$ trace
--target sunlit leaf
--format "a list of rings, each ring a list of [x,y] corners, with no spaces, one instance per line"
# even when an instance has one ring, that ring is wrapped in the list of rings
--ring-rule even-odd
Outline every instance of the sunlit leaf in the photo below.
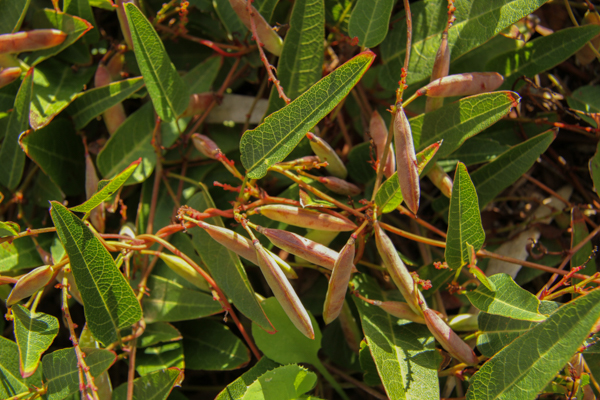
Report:
[[[8,221],[0,221],[0,237],[11,236],[17,235],[20,231],[20,226],[16,223]]]
[[[2,384],[0,384],[0,398],[6,399],[28,391],[30,385],[34,385],[40,387],[42,383],[42,377],[41,370],[37,370],[30,378],[23,379],[20,372],[19,351],[17,344],[12,341],[0,336],[0,380]]]
[[[166,322],[155,322],[157,323],[148,324],[142,335],[137,342],[137,346],[141,348],[151,346],[163,342],[168,342],[180,340],[182,337],[180,332],[172,325]]]
[[[64,12],[72,15],[77,16],[87,21],[92,24],[93,28],[83,37],[82,42],[86,44],[91,44],[95,43],[99,40],[100,36],[99,32],[96,25],[90,2],[89,0],[64,0],[63,7]]]
[[[156,371],[172,367],[183,369],[187,366],[184,360],[184,351],[182,343],[179,340],[178,342],[166,343],[140,349],[136,354],[136,370],[142,377]]]
[[[262,375],[248,387],[247,391],[243,397],[243,400],[267,400],[276,398],[280,400],[292,400],[297,399],[302,395],[309,391],[317,384],[317,375],[296,364],[289,365],[281,366],[267,372]]]
[[[274,369],[280,365],[266,357],[262,357],[253,367],[231,383],[222,391],[218,395],[214,400],[241,400],[251,384],[262,375],[268,371]]]
[[[179,385],[183,379],[183,371],[177,368],[168,368],[170,369],[161,370],[154,372],[134,380],[133,387],[133,400],[163,400],[167,398],[175,385]],[[128,398],[127,393],[127,381],[114,390],[112,400],[125,400]]]
[[[359,37],[358,45],[368,48],[371,48],[381,43],[385,38],[388,32],[391,14],[394,4],[394,0],[358,0],[356,5],[350,17],[349,26],[349,37]]]

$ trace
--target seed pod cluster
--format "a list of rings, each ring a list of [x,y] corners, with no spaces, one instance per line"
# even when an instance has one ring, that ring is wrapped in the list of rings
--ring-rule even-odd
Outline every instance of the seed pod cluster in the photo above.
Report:
[[[276,56],[280,56],[283,48],[283,42],[281,38],[272,28],[255,8],[251,6],[252,11],[258,37],[256,40],[261,42],[267,50]],[[252,31],[250,16],[246,7],[246,0],[229,0],[232,7],[240,19],[248,30]]]
[[[342,309],[352,270],[355,253],[355,238],[353,234],[341,251],[334,265],[329,282],[324,305],[323,316],[325,323],[328,324],[337,318]]]
[[[356,225],[352,222],[343,218],[324,213],[317,212],[312,210],[304,209],[292,206],[276,204],[261,206],[254,209],[255,212],[265,216],[270,219],[292,225],[311,229],[315,229],[329,231],[351,231],[356,229]]]
[[[306,136],[309,140],[311,148],[321,161],[325,161],[329,164],[325,168],[330,173],[336,177],[344,180],[348,174],[346,167],[332,147],[329,144],[319,137],[309,132]]]
[[[419,209],[420,190],[419,175],[417,159],[414,147],[410,124],[402,107],[398,106],[396,112],[393,126],[396,150],[396,161],[398,170],[397,174],[402,195],[407,206],[415,215]]]
[[[263,248],[258,239],[254,239],[252,243],[255,249],[260,268],[267,282],[273,293],[290,319],[297,329],[310,339],[314,339],[314,332],[310,318],[308,314],[294,290],[279,268],[276,262],[267,251]]]
[[[10,306],[25,298],[29,297],[48,284],[52,278],[54,273],[52,267],[48,265],[44,265],[35,269],[23,276],[17,281],[6,301],[7,306]]]
[[[387,142],[388,132],[385,122],[377,110],[374,110],[371,117],[369,129],[370,135],[376,148],[377,160],[383,163],[382,159],[385,149],[385,143]],[[396,161],[394,156],[393,145],[390,143],[388,153],[383,172],[388,179],[396,170]]]
[[[25,32],[19,32],[0,35],[0,54],[11,54],[41,50],[57,46],[63,43],[67,36],[67,33],[54,29],[38,29]]]
[[[504,80],[503,76],[495,72],[472,72],[446,76],[435,80],[417,91],[418,96],[426,95],[432,97],[468,96],[492,91],[501,86]]]

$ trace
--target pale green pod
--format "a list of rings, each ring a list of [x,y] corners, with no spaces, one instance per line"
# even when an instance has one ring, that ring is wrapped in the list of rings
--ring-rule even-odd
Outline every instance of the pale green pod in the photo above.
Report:
[[[437,162],[433,164],[433,165],[427,175],[431,181],[442,193],[445,197],[451,198],[453,185],[453,181],[451,177],[441,168]]]
[[[419,173],[417,159],[413,142],[411,127],[409,122],[402,107],[399,106],[396,112],[393,125],[396,153],[396,162],[398,170],[397,176],[404,201],[408,208],[416,215],[419,207],[420,191]]]
[[[449,324],[450,328],[456,331],[468,332],[473,331],[478,331],[478,314],[459,314],[454,316],[449,320]]]
[[[54,29],[37,29],[32,31],[11,33],[0,35],[0,54],[29,52],[32,51],[41,50],[57,46],[63,43],[68,35],[64,32]]]
[[[264,206],[257,207],[254,211],[270,219],[292,225],[311,229],[315,229],[329,231],[352,231],[356,229],[356,225],[351,221],[336,216],[307,209],[303,209],[298,207],[279,204],[273,204]]]
[[[11,306],[23,299],[29,297],[47,285],[50,281],[54,273],[52,267],[49,265],[45,265],[37,268],[31,271],[27,274],[21,277],[16,283],[6,301],[7,306]]]
[[[309,140],[310,145],[314,153],[318,156],[321,161],[325,161],[329,164],[325,168],[331,174],[341,179],[345,179],[348,174],[346,167],[332,147],[329,144],[319,137],[309,132],[305,135]]]
[[[310,318],[308,314],[294,290],[282,272],[277,263],[263,247],[258,239],[254,239],[253,243],[257,256],[259,262],[259,266],[267,282],[273,293],[288,316],[297,329],[310,339],[314,339],[314,332]]]
[[[341,251],[334,265],[331,276],[329,280],[328,288],[324,304],[323,317],[326,324],[328,324],[335,320],[341,312],[345,298],[352,271],[355,252],[355,238],[351,236],[347,243]]]
[[[283,41],[280,37],[253,6],[251,6],[254,16],[254,20],[256,29],[260,42],[264,44],[265,49],[276,56],[280,56],[283,48]],[[229,0],[232,7],[240,19],[249,31],[252,32],[250,16],[246,7],[246,0]]]
[[[433,310],[424,307],[423,312],[426,325],[435,338],[450,355],[460,361],[468,365],[476,365],[480,362],[477,357],[469,345],[462,340]]]
[[[158,255],[163,262],[174,272],[201,290],[209,292],[211,290],[210,286],[206,280],[189,264],[185,260],[180,257],[163,253],[159,253]]]

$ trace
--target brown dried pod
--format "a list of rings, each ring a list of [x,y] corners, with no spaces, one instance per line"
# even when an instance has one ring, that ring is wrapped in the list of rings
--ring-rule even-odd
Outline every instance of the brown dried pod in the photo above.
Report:
[[[194,133],[192,136],[193,143],[197,150],[207,157],[213,159],[217,159],[217,157],[221,152],[221,151],[215,142],[208,137],[202,134]]]
[[[57,46],[63,43],[67,36],[67,33],[54,29],[38,29],[25,32],[19,32],[0,35],[0,54],[8,54],[41,50]]]
[[[369,129],[370,135],[376,148],[377,160],[381,163],[385,147],[388,135],[388,130],[384,120],[377,110],[374,110],[371,117]],[[388,179],[396,170],[396,163],[392,143],[390,143],[387,159],[383,172]]]
[[[423,313],[425,319],[425,323],[435,338],[450,355],[460,361],[468,365],[476,365],[480,362],[477,357],[469,345],[462,340],[440,317],[439,315],[432,310],[424,306]]]
[[[424,304],[425,300],[420,292],[416,287],[414,280],[412,276],[407,269],[399,256],[390,238],[383,230],[376,221],[374,227],[377,248],[379,253],[388,272],[409,306],[416,314],[421,314],[421,308],[420,304]]]
[[[329,164],[325,168],[331,174],[341,179],[345,179],[348,173],[346,167],[332,147],[329,144],[319,137],[310,132],[305,135],[309,140],[311,148],[321,161],[325,161]]]
[[[431,97],[468,96],[492,91],[501,86],[504,80],[503,76],[495,72],[472,72],[446,76],[431,82],[416,92],[418,96],[426,95]]]
[[[352,270],[355,253],[355,238],[353,234],[340,252],[333,269],[329,282],[324,304],[323,317],[326,324],[330,323],[338,317],[342,309]]]
[[[328,214],[292,206],[276,204],[261,206],[254,209],[255,212],[265,216],[270,219],[292,225],[311,229],[315,229],[329,231],[352,231],[357,228],[355,224],[349,220]]]
[[[0,72],[0,88],[1,88],[8,85],[18,79],[21,75],[22,70],[18,67],[11,67],[7,68],[3,68]]]
[[[272,28],[255,8],[251,5],[256,30],[259,37],[255,40],[262,42],[267,50],[276,56],[280,56],[283,48],[283,41],[281,38]],[[244,24],[248,30],[252,32],[250,16],[246,7],[247,3],[246,0],[229,0],[232,7],[240,19]]]
[[[419,207],[420,191],[419,173],[416,154],[415,152],[410,124],[402,107],[398,106],[395,116],[393,128],[395,141],[396,153],[396,160],[398,171],[397,175],[404,201],[409,209],[416,215]]]
[[[310,318],[308,314],[294,290],[271,255],[263,248],[258,239],[254,239],[253,243],[257,256],[259,262],[259,266],[267,282],[273,293],[290,319],[297,329],[310,339],[314,339],[314,332]]]
[[[357,186],[342,179],[336,177],[330,176],[328,177],[319,177],[319,182],[321,183],[333,192],[338,194],[350,196],[355,196],[361,193],[361,189]]]
[[[36,268],[27,274],[21,277],[16,283],[6,301],[7,306],[11,306],[19,301],[32,295],[49,283],[54,273],[52,267],[47,265]]]

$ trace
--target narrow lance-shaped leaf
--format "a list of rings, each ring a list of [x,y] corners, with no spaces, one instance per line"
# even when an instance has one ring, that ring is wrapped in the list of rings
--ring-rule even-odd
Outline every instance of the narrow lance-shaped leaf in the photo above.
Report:
[[[600,185],[600,142],[599,142],[595,153],[593,157],[589,161],[588,168],[589,166],[590,175],[592,179],[594,187],[594,191],[599,195]]]
[[[381,43],[385,38],[388,32],[391,14],[394,4],[394,0],[358,0],[350,17],[349,26],[349,37],[358,37],[359,40],[358,45],[368,48],[374,47]]]
[[[90,330],[98,341],[106,345],[119,340],[120,336],[119,330],[129,326],[138,321],[143,315],[138,301],[131,287],[125,278],[117,268],[111,255],[85,224],[65,207],[57,202],[51,202],[52,206],[50,213],[60,239],[69,257],[73,274],[84,303],[84,309],[88,326]]]
[[[31,313],[28,309],[20,305],[16,305],[12,307],[14,319],[14,328],[16,341],[19,348],[20,367],[21,375],[25,378],[32,376],[37,369],[42,355],[49,347],[52,343],[58,332],[59,326],[58,319],[50,315],[38,312]]]
[[[122,172],[113,178],[100,190],[84,203],[80,205],[71,208],[71,211],[77,212],[88,213],[104,201],[112,196],[127,180],[134,172],[141,162],[141,158],[133,163]]]
[[[11,1],[6,1],[0,2],[0,34],[11,33],[18,30],[27,12],[31,0],[15,0]]]
[[[571,260],[571,268],[582,267],[584,268],[579,272],[587,275],[591,275],[596,272],[595,257],[593,257],[593,249],[591,241],[586,242],[582,248],[574,254]],[[589,231],[581,211],[578,206],[572,209],[571,244],[571,249],[576,246],[581,242],[589,235]]]
[[[581,345],[600,316],[600,290],[595,290],[558,309],[548,319],[518,338],[487,361],[471,379],[466,400],[485,399],[511,399],[520,400],[535,399],[537,395],[555,376],[565,365]],[[507,364],[513,367],[506,368]]]
[[[10,114],[0,151],[0,183],[12,190],[16,188],[20,181],[22,176],[25,162],[25,155],[21,149],[18,140],[21,133],[29,128],[29,111],[32,93],[34,69],[30,68],[22,82],[14,102],[13,112]]]
[[[249,178],[258,179],[265,176],[269,167],[285,158],[296,146],[307,132],[336,106],[348,93],[359,80],[374,60],[374,53],[367,51],[356,56],[317,83],[286,107],[267,117],[263,123],[253,130],[247,131],[241,139],[240,146],[242,163],[247,170]]]
[[[163,400],[168,398],[174,386],[180,385],[183,378],[183,371],[175,367],[157,371],[143,376],[134,380],[133,385],[133,400]],[[113,400],[124,400],[128,399],[127,390],[128,383],[124,383],[115,389],[113,393]]]
[[[450,201],[450,210],[445,255],[446,261],[449,267],[453,269],[457,269],[468,263],[470,253],[468,248],[468,244],[474,247],[474,251],[479,251],[485,240],[485,233],[482,225],[476,190],[471,180],[464,164],[459,162],[456,168],[451,200]]]
[[[132,3],[126,3],[125,9],[132,38],[135,55],[147,88],[158,116],[164,121],[173,121],[186,109],[189,101],[188,91],[170,59],[161,40],[151,24],[137,7]]]

